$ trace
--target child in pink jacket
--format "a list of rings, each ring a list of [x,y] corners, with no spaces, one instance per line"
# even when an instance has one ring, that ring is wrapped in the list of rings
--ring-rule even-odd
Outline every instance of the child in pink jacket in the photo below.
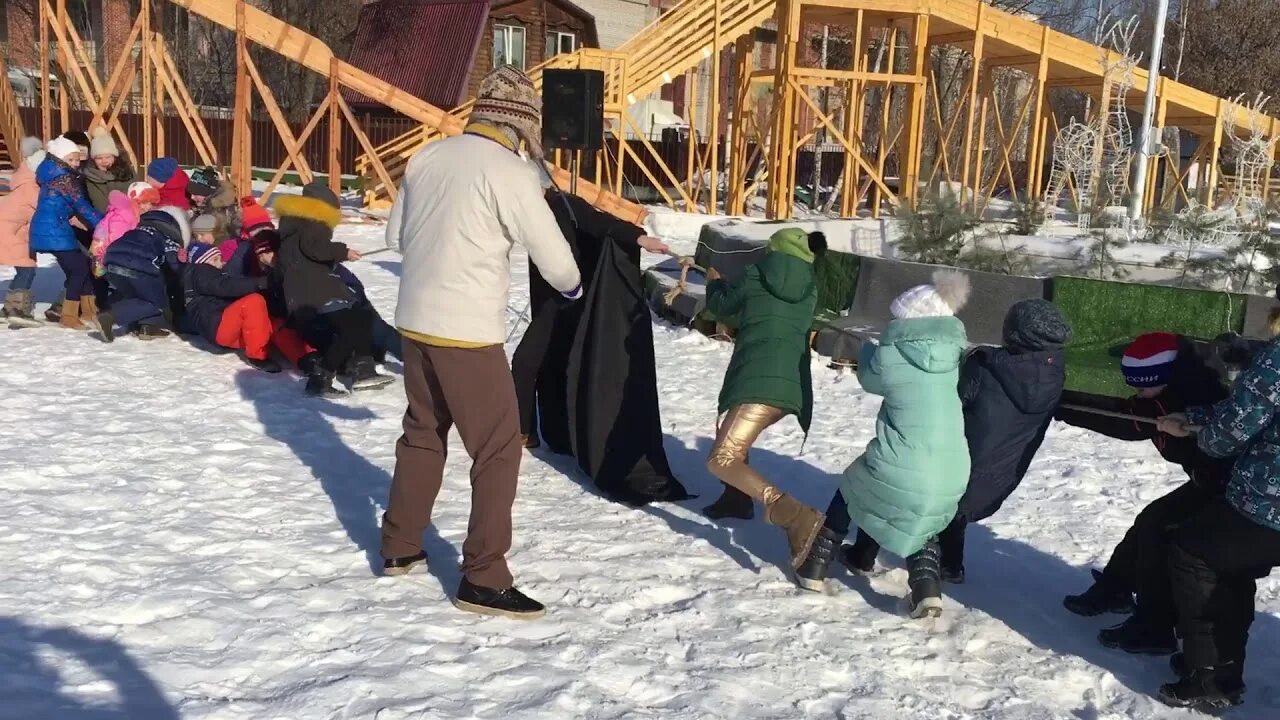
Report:
[[[112,190],[108,197],[108,206],[103,219],[94,231],[90,252],[94,260],[94,275],[100,278],[105,274],[104,259],[109,246],[126,233],[136,228],[142,214],[153,209],[159,201],[159,192],[149,184],[144,182],[136,182],[129,186],[127,194]]]

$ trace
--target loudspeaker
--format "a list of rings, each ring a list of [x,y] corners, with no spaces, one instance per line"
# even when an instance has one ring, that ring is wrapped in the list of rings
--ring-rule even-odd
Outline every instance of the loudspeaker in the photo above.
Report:
[[[594,151],[603,148],[603,115],[604,75],[602,71],[582,70],[549,69],[542,72],[543,91],[542,136],[544,149],[583,150]]]

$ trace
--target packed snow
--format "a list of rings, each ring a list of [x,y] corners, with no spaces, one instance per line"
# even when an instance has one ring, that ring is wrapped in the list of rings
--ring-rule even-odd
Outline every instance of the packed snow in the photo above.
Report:
[[[659,322],[654,338],[667,449],[677,474],[702,499],[634,510],[604,501],[566,458],[527,454],[515,511],[516,539],[509,559],[521,588],[550,607],[546,619],[528,624],[461,613],[449,605],[468,516],[468,461],[455,436],[445,486],[427,542],[431,568],[404,578],[376,578],[379,518],[388,492],[404,399],[399,386],[335,402],[304,397],[298,377],[260,375],[237,360],[175,339],[146,343],[126,337],[112,345],[52,327],[0,335],[0,718],[226,719],[409,718],[973,718],[1013,720],[1195,717],[1160,705],[1151,695],[1171,677],[1164,658],[1131,657],[1099,646],[1094,635],[1108,620],[1079,618],[1061,608],[1062,595],[1082,591],[1141,507],[1184,480],[1149,444],[1117,442],[1055,424],[1021,491],[990,521],[969,531],[968,585],[947,587],[946,613],[935,621],[911,621],[904,612],[905,569],[891,561],[867,579],[837,572],[826,595],[801,593],[787,578],[783,535],[759,521],[716,525],[696,512],[719,488],[703,466],[714,430],[716,395],[732,346]],[[816,419],[807,443],[794,421],[769,430],[752,454],[753,465],[804,500],[824,508],[839,473],[871,439],[878,400],[815,358]],[[1238,718],[1280,717],[1280,581],[1261,581],[1249,658],[1247,704],[1229,713]],[[379,251],[352,265],[385,315],[395,308],[399,256]],[[340,238],[369,251],[381,246],[379,225],[340,227]],[[512,306],[525,306],[526,273],[522,256],[514,264]],[[46,303],[58,292],[59,272],[46,267],[36,289]],[[696,229],[669,237],[681,252],[692,252]]]

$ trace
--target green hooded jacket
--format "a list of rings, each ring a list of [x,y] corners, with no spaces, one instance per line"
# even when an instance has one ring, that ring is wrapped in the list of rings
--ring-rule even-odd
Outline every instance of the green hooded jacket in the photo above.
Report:
[[[792,227],[775,233],[770,242],[768,254],[759,262],[751,266],[733,283],[715,279],[707,286],[707,309],[717,316],[738,318],[738,328],[733,355],[719,395],[719,412],[723,413],[736,406],[746,404],[765,404],[796,415],[803,429],[808,431],[812,415],[813,399],[809,350],[809,336],[816,304],[816,286],[813,264],[814,255],[808,245],[808,233]]]
[[[877,346],[869,342],[861,347],[857,374],[864,390],[884,397],[876,422],[876,436],[868,445],[866,451],[845,470],[839,485],[854,523],[890,552],[904,558],[920,550],[928,540],[944,529],[954,517],[970,476],[970,458],[966,440],[962,405],[958,392],[959,368],[966,348],[966,333],[962,322],[954,317],[928,317],[891,321]]]

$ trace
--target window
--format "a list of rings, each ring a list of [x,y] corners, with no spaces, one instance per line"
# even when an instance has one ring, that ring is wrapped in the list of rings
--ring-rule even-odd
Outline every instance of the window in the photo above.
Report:
[[[523,70],[525,69],[525,31],[523,27],[503,25],[494,25],[494,37],[493,58],[494,68],[511,65]]]
[[[564,54],[573,53],[576,49],[576,34],[568,32],[549,31],[546,36],[546,53],[545,57],[549,59],[559,54]]]

